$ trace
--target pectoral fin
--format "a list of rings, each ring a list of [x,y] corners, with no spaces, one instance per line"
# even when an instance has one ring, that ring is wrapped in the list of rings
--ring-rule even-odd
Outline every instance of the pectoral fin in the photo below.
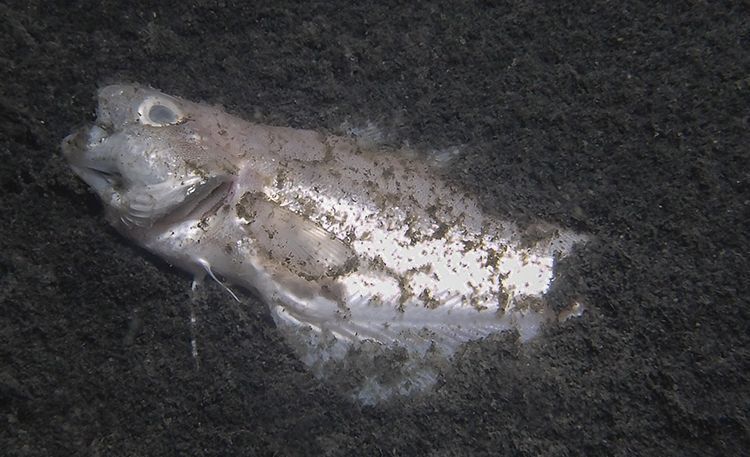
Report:
[[[318,279],[324,277],[333,277],[351,271],[356,265],[356,254],[348,245],[314,222],[295,213],[269,200],[263,193],[245,193],[237,208],[238,214],[247,221],[245,227],[261,249],[270,257],[305,279]]]

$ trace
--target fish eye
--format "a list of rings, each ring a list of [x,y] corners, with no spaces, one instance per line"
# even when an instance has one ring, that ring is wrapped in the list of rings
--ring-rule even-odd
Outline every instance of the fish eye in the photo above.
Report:
[[[139,120],[142,124],[157,127],[161,127],[178,124],[184,120],[184,115],[177,105],[172,100],[162,97],[147,97],[141,104],[138,109],[138,114]]]

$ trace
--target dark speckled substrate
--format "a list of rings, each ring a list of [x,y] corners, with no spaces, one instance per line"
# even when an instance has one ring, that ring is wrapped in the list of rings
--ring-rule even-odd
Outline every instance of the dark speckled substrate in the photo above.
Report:
[[[4,455],[629,455],[741,455],[750,448],[748,241],[749,212],[750,11],[744,2],[633,2],[551,7],[547,3],[431,2],[429,6],[346,6],[351,2],[262,6],[229,2],[46,2],[31,0],[0,4],[0,398],[0,447]],[[262,304],[246,293],[240,305],[214,284],[194,308],[201,367],[190,357],[189,278],[123,240],[103,220],[100,203],[68,169],[59,152],[60,139],[91,117],[95,88],[116,81],[137,81],[189,99],[221,103],[236,115],[269,123],[335,130],[345,121],[357,126],[372,120],[394,138],[422,148],[462,147],[448,177],[479,196],[490,211],[528,223],[547,220],[590,233],[596,240],[567,263],[566,278],[590,305],[586,315],[553,328],[529,346],[519,347],[508,334],[468,345],[435,394],[372,408],[357,406],[313,378],[285,345]]]

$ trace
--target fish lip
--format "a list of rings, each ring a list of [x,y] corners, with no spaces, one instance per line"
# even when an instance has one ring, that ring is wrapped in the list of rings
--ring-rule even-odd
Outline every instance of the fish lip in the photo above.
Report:
[[[110,135],[110,130],[108,130],[106,125],[102,125],[98,123],[85,125],[77,129],[72,133],[64,138],[61,144],[63,155],[72,163],[81,162],[85,162],[86,151],[94,145],[105,141]]]
[[[75,130],[63,139],[61,145],[62,152],[65,158],[73,165],[75,165],[81,154],[85,149],[87,144],[86,139],[90,130],[91,126],[84,126]]]

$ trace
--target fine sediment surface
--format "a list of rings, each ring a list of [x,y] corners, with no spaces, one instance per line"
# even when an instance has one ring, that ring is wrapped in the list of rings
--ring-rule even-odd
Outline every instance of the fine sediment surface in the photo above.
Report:
[[[750,99],[747,8],[716,4],[635,3],[552,9],[532,3],[496,6],[460,1],[408,7],[287,4],[232,6],[230,2],[162,2],[157,5],[79,2],[64,6],[32,1],[3,3],[0,48],[0,208],[4,217],[0,242],[0,349],[0,445],[8,455],[601,455],[741,455],[748,447],[748,261],[748,108]],[[487,211],[531,227],[542,220],[590,234],[594,240],[568,262],[566,280],[585,296],[588,310],[521,347],[508,334],[467,345],[431,395],[374,407],[360,407],[315,378],[294,355],[255,296],[244,294],[240,305],[214,284],[191,310],[188,277],[135,247],[107,226],[100,203],[68,168],[59,151],[60,139],[92,116],[95,89],[113,81],[138,81],[190,99],[218,103],[243,118],[271,124],[330,130],[375,123],[397,143],[407,141],[416,148],[462,150],[447,178],[479,198]],[[197,370],[190,346],[193,335],[198,343],[200,366]]]

